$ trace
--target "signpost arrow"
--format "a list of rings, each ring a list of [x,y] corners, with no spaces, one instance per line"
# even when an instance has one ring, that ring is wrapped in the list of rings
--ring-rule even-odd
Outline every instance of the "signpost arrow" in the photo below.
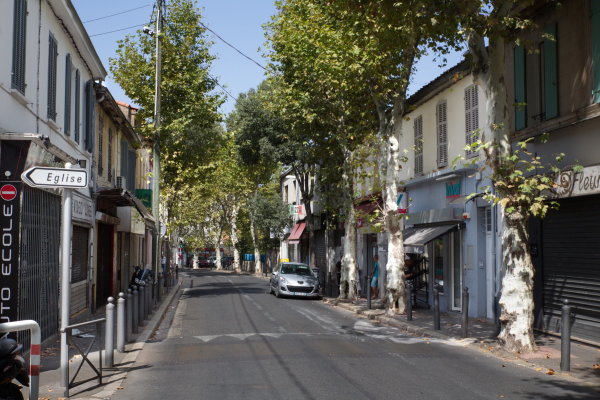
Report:
[[[21,176],[23,182],[30,186],[35,187],[64,188],[84,188],[88,186],[87,171],[82,169],[58,168],[36,167],[32,167],[23,172]]]

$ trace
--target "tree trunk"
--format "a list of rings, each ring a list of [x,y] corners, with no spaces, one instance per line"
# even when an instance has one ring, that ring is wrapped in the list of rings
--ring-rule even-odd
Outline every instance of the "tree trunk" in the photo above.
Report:
[[[499,338],[508,351],[528,351],[534,349],[533,324],[533,282],[534,270],[528,247],[528,211],[517,208],[508,214],[504,209],[505,228],[502,237],[503,261],[505,272],[502,281],[502,291],[500,301],[501,313],[500,317],[501,331]],[[483,132],[482,142],[492,144],[486,152],[487,163],[492,170],[493,180],[503,179],[499,174],[503,160],[513,155],[510,140],[509,113],[509,102],[507,96],[504,71],[506,66],[505,54],[506,42],[501,34],[491,35],[487,47],[482,37],[476,33],[469,35],[469,47],[475,64],[474,73],[476,78],[486,82],[487,110],[487,122]],[[499,17],[506,16],[512,7],[512,2],[506,1],[499,5]],[[498,197],[508,197],[507,193],[499,193]]]
[[[231,225],[231,239],[234,253],[233,258],[233,270],[237,272],[241,272],[240,260],[238,246],[237,221],[238,214],[239,210],[239,206],[232,206],[230,223]]]
[[[357,289],[358,285],[358,272],[356,260],[356,220],[354,207],[352,203],[347,211],[348,213],[345,224],[344,249],[342,260],[341,278],[340,287],[340,299],[355,299],[358,295]]]
[[[396,202],[398,194],[399,181],[399,173],[401,169],[401,154],[399,146],[399,133],[403,124],[398,119],[390,121],[390,129],[393,133],[387,136],[385,177],[383,191],[384,208],[383,213],[385,229],[388,241],[388,250],[386,268],[386,280],[387,314],[393,314],[404,313],[406,305],[405,292],[406,283],[404,273],[404,260],[405,256],[402,232],[403,222],[397,211],[398,207]]]
[[[250,229],[253,245],[255,262],[254,260],[255,269],[254,274],[260,276],[262,273],[262,263],[260,259],[260,253],[258,241],[258,233],[256,227],[255,217],[253,213],[251,213],[250,218]]]
[[[214,238],[215,248],[215,264],[216,270],[222,270],[222,260],[220,251],[221,243],[221,232],[217,233]]]
[[[527,229],[529,219],[526,212],[514,211],[508,214],[504,213],[505,228],[502,235],[503,258],[505,271],[502,281],[502,292],[500,300],[501,313],[500,317],[501,327],[499,339],[508,351],[522,352],[534,350],[533,322],[534,318],[533,283],[534,269],[529,250],[529,239]]]
[[[339,298],[344,299],[353,299],[357,297],[357,278],[358,272],[356,260],[356,213],[353,198],[354,191],[352,163],[352,153],[348,151],[349,156],[345,158],[344,171],[342,176],[343,184],[343,191],[344,207],[346,211],[345,231],[342,261],[340,288],[340,293]]]

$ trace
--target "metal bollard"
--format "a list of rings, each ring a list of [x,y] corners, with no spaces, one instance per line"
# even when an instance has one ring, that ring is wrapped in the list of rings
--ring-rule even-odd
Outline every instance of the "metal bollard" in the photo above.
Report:
[[[105,338],[105,363],[107,367],[112,368],[114,363],[114,309],[115,307],[113,303],[115,298],[109,296],[108,301],[106,307]]]
[[[468,323],[469,301],[469,292],[467,287],[465,287],[464,289],[463,287],[462,298],[462,337],[467,339],[468,335]]]
[[[435,286],[433,291],[434,297],[434,329],[436,330],[440,330],[440,319],[439,290],[437,286]]]
[[[193,288],[193,279],[191,279],[190,282],[190,286],[188,287]]]
[[[126,341],[129,342],[132,340],[132,326],[133,318],[132,320],[133,312],[133,297],[131,289],[127,289],[126,302]]]
[[[369,275],[368,275],[365,277],[366,281],[367,300],[367,309],[371,309],[371,291]]]
[[[137,287],[134,287],[133,292],[133,297],[132,318],[132,333],[138,333],[139,321],[139,293]]]
[[[118,294],[117,307],[117,330],[116,334],[117,350],[118,352],[123,353],[125,344],[125,333],[126,329],[125,322],[125,308],[126,304],[125,295],[122,291]]]
[[[569,302],[566,298],[563,302],[562,310],[561,333],[561,356],[560,369],[563,371],[570,371],[570,360],[571,326],[571,316]]]
[[[407,321],[412,321],[413,319],[413,314],[412,316],[413,311],[412,298],[412,284],[409,282],[407,282],[406,287],[407,307],[406,306],[407,314]]]
[[[332,285],[332,276],[331,272],[328,272],[327,279],[327,295],[328,297],[332,297],[333,286]]]
[[[144,321],[143,306],[144,308],[144,287],[139,285],[138,290],[138,301],[139,305],[138,312],[138,326],[142,328]]]

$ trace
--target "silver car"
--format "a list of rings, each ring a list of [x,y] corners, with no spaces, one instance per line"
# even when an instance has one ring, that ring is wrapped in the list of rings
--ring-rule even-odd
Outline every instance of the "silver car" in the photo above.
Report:
[[[316,298],[320,297],[319,290],[319,283],[313,274],[310,267],[304,263],[284,262],[277,265],[272,274],[270,281],[270,293],[275,293],[276,297],[287,296],[312,297]]]

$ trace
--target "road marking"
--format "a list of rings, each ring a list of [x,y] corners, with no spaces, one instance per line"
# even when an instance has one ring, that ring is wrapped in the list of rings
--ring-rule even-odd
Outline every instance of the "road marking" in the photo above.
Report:
[[[265,333],[257,333],[235,334],[207,335],[193,336],[193,337],[202,341],[206,343],[220,337],[229,337],[243,341],[244,340],[250,337],[257,336],[261,336],[275,338],[280,338],[285,335],[307,336],[330,335],[332,334],[328,333],[286,333],[270,332]]]

